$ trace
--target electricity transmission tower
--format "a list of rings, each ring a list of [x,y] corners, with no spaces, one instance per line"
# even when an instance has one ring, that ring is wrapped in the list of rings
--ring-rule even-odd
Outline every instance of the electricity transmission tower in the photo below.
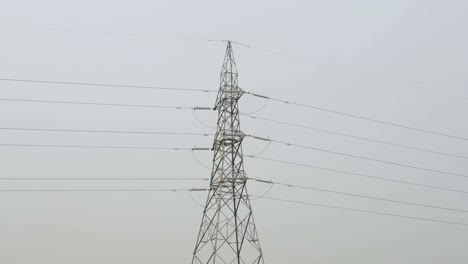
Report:
[[[204,209],[202,221],[193,255],[192,264],[211,264],[220,263],[253,264],[264,263],[263,257],[254,220],[251,206],[246,186],[247,178],[244,170],[242,146],[244,135],[240,129],[239,109],[238,102],[244,92],[238,86],[238,75],[230,40],[228,43],[222,69],[220,87],[214,109],[218,111],[217,130],[213,145],[214,154],[210,186],[207,201]]]

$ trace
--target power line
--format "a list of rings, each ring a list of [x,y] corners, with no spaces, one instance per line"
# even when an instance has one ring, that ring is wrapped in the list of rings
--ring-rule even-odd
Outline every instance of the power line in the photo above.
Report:
[[[195,120],[203,126],[209,129],[213,129],[212,130],[216,129],[216,127],[210,126],[204,123],[197,115],[195,110],[197,109],[193,109],[192,112],[192,114]]]
[[[403,86],[435,94],[442,95],[458,99],[468,100],[468,96],[459,95],[439,90],[428,88],[420,85],[410,84],[400,80],[386,78],[367,73],[357,72],[352,70],[339,67],[340,66],[333,65],[315,60],[306,57],[294,55],[279,51],[275,51],[270,49],[239,43],[235,43],[241,46],[258,50],[278,56],[285,57],[296,60],[298,60],[315,64],[316,66],[325,67],[332,70],[337,71],[343,72],[349,74],[358,76],[387,83],[392,85]]]
[[[60,132],[83,133],[100,133],[123,134],[143,134],[166,135],[171,135],[194,136],[209,136],[214,134],[206,133],[200,133],[178,132],[171,132],[149,131],[134,131],[112,130],[96,130],[74,129],[62,129],[40,128],[27,128],[5,127],[0,127],[0,130],[28,131],[32,131],[37,132],[37,131],[44,132]]]
[[[415,183],[404,181],[391,179],[375,176],[365,174],[346,171],[329,168],[317,166],[306,164],[292,162],[281,160],[263,157],[255,156],[244,156],[250,158],[269,161],[272,162],[291,165],[302,167],[310,168],[327,171],[343,174],[372,179],[377,180],[397,183],[425,188],[434,189],[458,193],[468,194],[468,191],[453,189],[435,186]]]
[[[16,144],[2,143],[0,146],[3,147],[29,147],[52,148],[73,148],[96,149],[129,149],[152,150],[167,150],[182,151],[186,150],[191,151],[206,150],[210,150],[210,148],[205,148],[183,147],[151,147],[129,146],[111,146],[89,145],[66,145],[44,144]]]
[[[92,177],[94,178],[88,177],[30,177],[0,177],[0,180],[17,181],[193,181],[197,181],[201,180],[205,181],[210,179],[206,178],[191,178],[187,177],[183,178],[184,177],[174,178],[165,178],[143,177],[130,178],[128,177]]]
[[[109,146],[87,145],[54,145],[50,144],[46,145],[34,144],[13,144],[5,143],[0,145],[0,147],[29,147],[52,148],[73,148],[96,149],[131,149],[154,150],[194,151],[205,150],[212,150],[209,148],[198,148],[194,147],[190,148],[184,147],[180,148],[176,147],[150,147],[128,146]],[[368,175],[350,172],[343,171],[315,166],[310,165],[291,162],[279,160],[256,156],[250,156],[246,155],[246,157],[253,158],[281,163],[324,170],[346,174],[363,177],[386,181],[394,182],[422,187],[442,190],[461,193],[468,193],[467,191],[458,190],[434,186],[414,183],[404,181],[394,180],[379,177]]]
[[[468,213],[468,210],[457,209],[438,206],[424,204],[404,201],[377,197],[345,192],[335,191],[331,190],[312,187],[291,184],[287,183],[283,183],[269,180],[265,180],[249,178],[258,182],[277,185],[284,186],[292,188],[297,188],[310,190],[330,193],[342,195],[362,198],[381,201],[396,203],[415,206],[445,210],[459,212]]]
[[[384,82],[394,85],[404,86],[436,94],[447,96],[454,98],[468,100],[468,97],[454,94],[413,84],[409,84],[400,80],[388,79],[365,73],[357,72],[320,62],[301,56],[293,55],[279,51],[275,51],[270,49],[234,41],[230,41],[234,44],[241,46],[258,50],[275,55],[308,62],[313,63],[316,65],[343,72]],[[116,32],[93,31],[64,28],[38,27],[32,26],[9,25],[0,25],[1,28],[48,31],[73,33],[88,34],[103,35],[125,37],[132,37],[155,38],[162,39],[185,40],[203,41],[212,42],[227,42],[228,40],[221,39],[205,38],[182,36],[173,36],[149,34],[122,33]]]
[[[205,108],[199,107],[176,106],[153,105],[135,104],[129,104],[107,103],[86,102],[80,101],[69,101],[47,100],[24,99],[11,98],[0,98],[0,101],[23,102],[42,103],[57,104],[61,104],[84,105],[102,106],[123,107],[131,107],[152,108],[169,109],[186,110],[190,110],[194,109],[205,110]]]
[[[191,188],[187,189],[0,189],[0,192],[6,193],[7,192],[61,192],[59,193],[68,192],[195,192],[208,191],[208,189],[198,188]],[[312,203],[290,200],[269,197],[265,197],[265,196],[260,198],[262,199],[278,201],[300,204],[322,207],[365,213],[367,213],[395,217],[411,219],[415,220],[428,221],[449,224],[468,226],[468,224],[456,222],[445,221],[433,219],[416,217],[401,215],[385,213],[380,212],[357,209],[342,207]],[[250,197],[256,197],[255,195]]]
[[[284,125],[303,129],[316,131],[336,135],[355,139],[371,142],[377,143],[385,145],[397,147],[419,151],[429,153],[446,156],[464,159],[468,159],[468,157],[460,155],[436,151],[415,147],[389,142],[363,137],[351,135],[339,132],[332,131],[318,128],[311,127],[293,123],[282,121],[266,118],[244,114],[244,115],[253,119],[265,121]]]
[[[415,127],[405,125],[386,121],[376,119],[358,115],[348,113],[319,107],[312,105],[303,104],[285,100],[257,94],[248,92],[244,93],[261,98],[279,102],[290,105],[294,105],[297,106],[316,110],[329,113],[348,117],[367,121],[386,125],[401,128],[407,129],[424,133],[442,136],[455,139],[468,141],[468,138],[443,133]]]
[[[468,178],[468,175],[466,175],[455,173],[437,170],[411,165],[394,162],[383,160],[367,157],[351,154],[340,152],[324,149],[308,146],[297,144],[281,141],[277,140],[269,139],[271,142],[288,146],[296,147],[328,153],[336,155],[344,156],[359,159],[371,161],[386,164],[414,169],[424,171],[436,173],[465,178]],[[259,137],[251,136],[253,138],[259,139]]]
[[[0,192],[186,192],[203,191],[207,191],[207,189],[189,188],[191,189],[0,189]]]
[[[378,215],[394,217],[410,219],[424,221],[434,222],[448,224],[466,226],[468,226],[468,224],[464,223],[448,221],[426,218],[410,216],[395,214],[381,212],[366,210],[335,206],[316,203],[312,203],[300,201],[284,199],[269,197],[265,197],[261,198],[264,199],[276,201],[280,201],[290,203],[300,204],[321,207],[336,209],[350,211],[365,213],[370,214],[374,214]]]
[[[9,192],[58,192],[62,193],[65,192],[195,192],[208,191],[208,189],[198,188],[191,188],[187,189],[0,189],[0,192],[6,193]],[[269,197],[264,197],[261,197],[261,199],[271,200],[292,203],[323,207],[343,210],[359,212],[363,213],[376,214],[386,216],[396,217],[417,220],[435,222],[449,224],[468,226],[468,224],[456,222],[445,221],[433,219],[416,217],[401,215],[385,213],[380,212],[357,209],[342,207],[312,203]],[[256,197],[255,195],[250,197]]]
[[[75,86],[90,86],[105,87],[126,88],[145,89],[160,90],[179,91],[202,92],[209,93],[213,92],[217,92],[216,90],[202,89],[196,89],[182,88],[170,87],[148,86],[136,85],[114,84],[95,83],[79,82],[54,81],[48,80],[38,80],[24,79],[4,78],[0,78],[0,81],[21,82],[31,83],[48,84],[72,85]]]
[[[124,33],[114,32],[96,31],[82,30],[67,28],[38,27],[34,26],[4,25],[0,25],[1,28],[5,28],[20,29],[29,30],[52,31],[61,32],[76,33],[87,34],[104,35],[126,37],[133,37],[154,38],[163,39],[184,40],[207,41],[209,42],[214,41],[219,41],[224,42],[228,40],[215,39],[207,38],[201,38],[185,36],[170,36],[166,35],[144,34]]]

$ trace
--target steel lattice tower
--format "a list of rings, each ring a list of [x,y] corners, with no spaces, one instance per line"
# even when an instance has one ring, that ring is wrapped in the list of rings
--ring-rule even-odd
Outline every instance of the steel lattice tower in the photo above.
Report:
[[[213,145],[214,154],[209,193],[205,207],[198,237],[193,255],[192,264],[213,264],[218,263],[255,264],[264,263],[261,249],[246,186],[247,178],[244,170],[242,146],[244,135],[240,128],[239,109],[238,102],[244,92],[238,86],[238,74],[233,54],[231,42],[228,42],[220,79],[220,87],[214,109],[218,111],[217,130]]]

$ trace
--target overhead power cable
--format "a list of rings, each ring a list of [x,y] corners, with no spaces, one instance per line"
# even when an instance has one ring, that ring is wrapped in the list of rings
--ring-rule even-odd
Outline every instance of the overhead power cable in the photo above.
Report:
[[[183,40],[206,41],[210,42],[213,41],[220,41],[224,42],[228,40],[196,37],[186,36],[171,36],[167,35],[145,34],[126,33],[118,32],[113,32],[97,31],[83,30],[68,28],[39,27],[37,26],[30,26],[10,25],[4,24],[0,26],[2,28],[20,29],[27,30],[52,31],[59,32],[75,33],[88,34],[103,35],[125,37],[136,37],[151,38],[164,39]]]
[[[253,119],[265,121],[293,127],[295,127],[307,130],[311,130],[331,134],[351,138],[369,142],[377,143],[385,145],[397,147],[414,150],[429,153],[446,156],[458,158],[463,159],[468,159],[468,157],[460,155],[431,150],[415,147],[405,145],[401,144],[383,141],[364,137],[356,136],[339,132],[332,131],[303,125],[272,119],[255,116],[249,115],[243,115]]]
[[[404,181],[391,179],[370,175],[359,173],[340,170],[329,168],[311,165],[307,164],[292,162],[281,160],[264,157],[256,156],[246,156],[244,157],[255,159],[264,160],[272,162],[291,165],[301,167],[303,167],[327,171],[343,174],[366,178],[377,180],[390,182],[408,185],[425,188],[452,192],[459,193],[468,194],[468,191],[454,189],[422,184]]]
[[[187,189],[0,189],[0,192],[5,193],[27,192],[32,193],[45,193],[43,192],[52,193],[79,192],[174,192],[203,192],[208,191],[208,189],[200,188],[189,188]],[[364,213],[375,214],[386,216],[396,217],[417,220],[435,222],[448,224],[468,226],[468,224],[457,222],[446,221],[426,218],[417,217],[401,215],[380,212],[357,209],[327,205],[290,200],[283,199],[263,196],[262,199],[307,205],[330,208]],[[249,196],[257,198],[257,196]]]
[[[195,89],[183,88],[171,87],[149,86],[137,85],[115,84],[96,83],[80,82],[71,82],[63,81],[41,80],[22,79],[6,78],[0,78],[0,81],[18,82],[27,83],[50,84],[68,85],[73,86],[82,86],[105,87],[123,88],[146,89],[159,90],[178,91],[201,92],[209,93],[213,92],[217,92],[217,90],[203,89]]]
[[[184,147],[185,148],[154,147],[126,146],[108,146],[86,145],[54,145],[50,144],[46,145],[32,144],[12,144],[7,143],[3,144],[0,144],[0,147],[29,147],[52,148],[72,148],[95,149],[130,149],[153,150],[172,150],[176,151],[180,150],[185,151],[199,151],[212,150],[209,148],[190,148]],[[385,181],[393,182],[410,185],[428,188],[461,193],[468,193],[468,191],[459,190],[434,186],[415,183],[397,180],[394,180],[380,177],[357,173],[337,170],[333,169],[292,162],[267,158],[258,156],[250,156],[246,155],[245,157],[271,161],[274,162],[299,166],[312,168],[334,172],[351,175]]]
[[[72,148],[95,149],[128,149],[151,150],[172,150],[177,151],[182,150],[188,151],[211,150],[210,148],[204,148],[182,147],[154,147],[132,146],[115,146],[93,145],[69,145],[47,144],[18,144],[2,143],[0,146],[3,147],[29,147],[52,148]]]
[[[328,69],[362,77],[369,79],[387,83],[396,86],[400,86],[407,87],[430,93],[435,94],[446,96],[458,99],[468,100],[467,96],[460,95],[447,92],[418,85],[408,83],[401,80],[387,78],[367,73],[359,72],[352,70],[333,65],[306,57],[302,56],[294,55],[279,51],[275,51],[270,49],[265,48],[241,43],[235,43],[241,46],[258,50],[271,54],[296,60],[311,63],[316,65],[316,66],[328,68]]]
[[[199,109],[194,109],[192,110],[192,114],[195,120],[203,126],[209,129],[214,130],[216,129],[216,127],[208,125],[199,118],[196,113],[197,112],[195,111]],[[209,109],[205,109],[203,110],[207,110]]]
[[[378,159],[367,157],[351,154],[335,151],[319,148],[291,143],[277,140],[269,139],[271,142],[288,146],[297,147],[316,151],[328,153],[336,155],[344,156],[359,159],[371,161],[396,166],[409,168],[424,171],[436,173],[465,178],[468,178],[468,175],[459,174],[445,171],[430,169],[428,168],[411,165]],[[258,139],[260,137],[252,136],[250,137]]]
[[[366,73],[357,72],[314,60],[303,56],[292,55],[284,52],[271,50],[271,49],[260,47],[235,41],[231,41],[232,43],[237,45],[262,51],[273,55],[285,57],[297,60],[309,62],[319,66],[367,78],[388,83],[393,85],[404,86],[436,94],[447,96],[454,98],[468,100],[468,97],[454,94],[413,84],[409,84],[400,80],[397,80],[380,77]],[[226,42],[229,40],[208,38],[184,36],[174,36],[150,34],[141,34],[116,32],[94,31],[65,28],[42,27],[32,26],[8,25],[0,25],[0,28],[31,30],[72,33],[87,34],[102,35],[124,37],[156,38],[161,39],[184,40],[215,42]]]
[[[32,193],[36,192],[45,193],[43,192],[52,193],[77,192],[154,192],[203,192],[208,191],[208,189],[200,188],[190,188],[186,189],[0,189],[0,192],[5,193],[27,192]],[[435,222],[448,224],[468,226],[468,224],[457,222],[446,221],[426,218],[417,217],[394,214],[373,211],[357,209],[327,205],[290,200],[283,199],[263,196],[259,198],[263,199],[286,202],[322,207],[344,210],[364,213],[375,214],[386,216],[396,217],[417,220]],[[258,198],[256,196],[251,196],[252,197]]]
[[[193,158],[197,163],[198,164],[204,168],[211,170],[212,168],[210,166],[206,165],[198,159],[193,150],[191,153]]]
[[[402,215],[382,212],[367,210],[357,209],[337,206],[321,204],[317,203],[312,203],[300,201],[284,199],[277,198],[271,197],[263,197],[262,199],[285,202],[290,203],[300,204],[313,206],[320,207],[336,209],[350,211],[363,213],[379,215],[393,217],[410,219],[424,221],[441,223],[448,224],[466,226],[468,226],[468,223],[455,222],[426,218],[411,216]]]
[[[191,188],[187,189],[0,189],[0,192],[188,192],[203,191],[207,191],[207,189],[195,188]]]
[[[17,181],[195,181],[203,180],[205,181],[210,179],[206,178],[191,178],[187,177],[183,178],[179,177],[171,178],[170,177],[166,178],[142,177],[132,177],[134,178],[126,177],[0,177],[0,180]]]
[[[455,139],[468,141],[468,138],[429,130],[391,122],[381,120],[367,117],[334,110],[324,108],[312,105],[303,104],[290,101],[257,94],[248,92],[244,93],[261,98],[269,100],[276,101],[282,103],[316,110],[333,114],[362,120],[381,124],[411,130],[434,135],[442,136]]]
[[[195,147],[189,148],[185,147],[181,148],[175,147],[152,147],[130,146],[109,146],[87,145],[67,145],[45,144],[20,144],[2,143],[0,147],[29,147],[52,148],[72,148],[95,149],[130,149],[153,150],[172,150],[176,151],[180,150],[187,151],[200,151],[211,150],[211,148],[201,148]],[[304,164],[291,162],[280,160],[273,159],[257,156],[252,156],[246,155],[245,157],[271,161],[281,163],[324,170],[345,174],[375,179],[385,181],[394,182],[416,186],[447,191],[462,193],[468,193],[468,191],[459,190],[428,185],[420,184],[409,182],[384,178],[363,174],[332,169]]]
[[[101,106],[124,107],[128,107],[151,108],[169,109],[186,110],[191,110],[195,109],[200,110],[206,110],[205,108],[201,107],[174,106],[156,105],[134,104],[130,104],[108,103],[86,102],[80,101],[71,101],[49,100],[41,100],[29,99],[7,98],[0,98],[0,101],[20,102],[37,103],[60,104],[83,105]]]
[[[421,207],[437,209],[466,213],[468,213],[468,210],[457,209],[445,207],[430,205],[418,203],[404,201],[377,197],[357,194],[353,193],[343,192],[319,188],[305,186],[286,183],[277,182],[275,181],[258,179],[254,178],[249,178],[261,183],[271,184],[276,185],[285,186],[291,188],[296,188],[316,191],[336,194],[340,195],[356,197],[374,200],[389,202]]]
[[[63,129],[41,128],[28,128],[6,127],[0,127],[0,130],[26,131],[43,132],[59,132],[82,133],[99,133],[122,134],[143,134],[166,135],[170,135],[193,136],[209,136],[215,134],[205,133],[201,133],[179,132],[173,132],[151,131],[135,131],[113,130],[99,130],[77,129]]]

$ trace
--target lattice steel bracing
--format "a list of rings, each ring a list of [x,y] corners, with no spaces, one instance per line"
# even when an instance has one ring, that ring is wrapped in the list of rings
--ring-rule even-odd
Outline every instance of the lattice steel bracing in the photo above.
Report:
[[[247,178],[244,170],[242,148],[242,143],[244,135],[240,129],[239,111],[238,102],[243,92],[238,86],[238,74],[232,50],[231,42],[228,43],[221,74],[221,81],[215,107],[218,112],[217,130],[213,146],[214,154],[210,188],[195,249],[193,255],[192,264],[219,264],[223,263],[250,264],[264,263],[261,249],[246,186]]]

